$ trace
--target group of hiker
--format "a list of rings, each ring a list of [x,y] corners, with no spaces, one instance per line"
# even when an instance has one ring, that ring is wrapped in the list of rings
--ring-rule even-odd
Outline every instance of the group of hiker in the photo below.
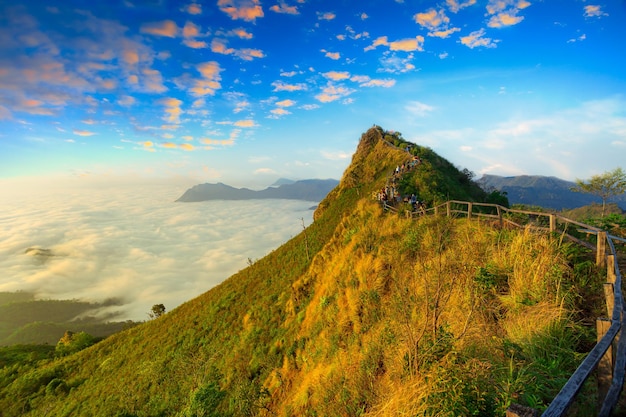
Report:
[[[410,204],[413,212],[425,212],[425,205],[423,201],[419,201],[414,193],[409,196],[408,195],[402,196],[397,189],[397,184],[403,175],[421,163],[421,161],[418,156],[413,156],[412,159],[396,167],[392,175],[388,178],[387,183],[375,196],[378,201],[385,207],[392,206],[402,203]]]
[[[377,194],[376,199],[384,205],[394,205],[402,203],[410,204],[413,212],[421,211],[425,211],[425,205],[423,201],[419,201],[414,193],[409,196],[403,196],[397,192],[395,186],[390,187],[386,186]]]

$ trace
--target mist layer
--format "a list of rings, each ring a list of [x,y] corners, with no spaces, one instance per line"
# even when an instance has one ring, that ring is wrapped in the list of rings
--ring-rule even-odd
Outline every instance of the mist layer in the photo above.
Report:
[[[81,190],[43,195],[21,195],[4,204],[0,219],[0,291],[34,291],[39,298],[72,299],[99,301],[113,298],[122,300],[122,306],[110,307],[101,314],[117,312],[120,319],[145,320],[152,305],[162,302],[168,311],[208,290],[248,264],[249,260],[258,259],[300,232],[303,224],[308,225],[312,220],[311,202],[291,200],[211,201],[195,203],[174,203],[180,190],[148,187],[144,189],[120,190]]]

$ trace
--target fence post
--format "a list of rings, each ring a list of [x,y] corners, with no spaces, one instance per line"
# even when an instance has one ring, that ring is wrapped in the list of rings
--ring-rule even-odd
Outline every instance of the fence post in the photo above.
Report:
[[[610,386],[611,386],[613,365],[612,346],[609,346],[609,348],[600,360],[597,366],[598,397],[598,410],[601,409]],[[596,319],[597,333],[597,340],[599,343],[610,327],[611,323],[610,319],[601,318]]]
[[[597,240],[596,261],[596,265],[601,267],[605,265],[606,259],[606,244],[607,234],[603,231],[599,231],[597,234]]]
[[[446,202],[446,207],[447,217],[450,217],[451,215],[451,202],[449,201]]]
[[[549,215],[550,232],[555,232],[556,230],[556,215],[552,214]]]
[[[500,227],[502,228],[503,226],[503,217],[502,213],[501,206],[498,205],[497,208],[497,213]]]
[[[612,283],[614,284],[616,280],[615,265],[615,259],[614,255],[608,255],[606,259],[607,261],[607,282]]]
[[[605,302],[607,310],[607,316],[610,320],[612,318],[614,307],[614,297],[615,299],[614,291],[614,287],[613,283],[608,282],[603,284],[604,293],[605,297]]]
[[[472,215],[473,204],[472,202],[468,202],[468,220],[471,219]]]

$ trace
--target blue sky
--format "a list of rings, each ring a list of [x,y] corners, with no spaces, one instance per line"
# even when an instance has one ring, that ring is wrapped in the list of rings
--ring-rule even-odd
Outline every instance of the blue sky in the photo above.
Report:
[[[401,132],[406,139],[431,148],[460,167],[482,174],[509,175],[534,174],[581,180],[625,164],[626,147],[626,3],[622,1],[534,0],[351,1],[291,0],[220,0],[188,2],[157,0],[96,1],[0,1],[0,181],[24,178],[95,179],[177,178],[190,183],[219,181],[234,185],[264,186],[279,178],[339,178],[348,164],[361,134],[374,124]]]

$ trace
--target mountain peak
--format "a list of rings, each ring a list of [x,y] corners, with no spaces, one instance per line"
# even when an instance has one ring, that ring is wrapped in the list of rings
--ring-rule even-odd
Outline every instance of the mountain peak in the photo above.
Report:
[[[292,184],[296,182],[297,181],[285,178],[278,178],[274,183],[269,186],[272,187],[279,187],[277,186]]]
[[[543,314],[564,309],[561,299],[543,288],[510,295],[511,278],[550,276],[551,280],[533,280],[533,285],[551,285],[563,277],[554,277],[555,245],[532,246],[533,235],[507,230],[506,239],[488,227],[488,222],[462,221],[440,216],[427,216],[416,220],[385,213],[371,196],[382,188],[394,186],[400,195],[415,194],[430,207],[450,199],[478,201],[487,196],[468,175],[428,148],[406,142],[399,133],[374,129],[367,130],[340,182],[320,203],[313,223],[292,239],[215,287],[157,318],[115,335],[80,353],[40,365],[42,369],[22,369],[0,398],[0,407],[7,416],[19,415],[29,406],[29,414],[128,415],[219,415],[353,415],[392,408],[384,415],[425,414],[446,404],[475,406],[475,415],[498,415],[491,401],[502,393],[495,388],[504,384],[491,369],[505,369],[511,363],[498,342],[502,335],[516,334],[515,344],[531,339],[544,329],[526,325],[528,317],[538,317],[548,330],[569,314]],[[464,382],[463,390],[447,389],[443,382],[452,380]],[[524,369],[534,363],[521,355],[513,364]],[[392,174],[398,166],[418,160],[402,174]],[[462,408],[445,408],[446,415],[463,414]],[[300,186],[301,182],[279,186],[274,192]],[[216,184],[202,184],[191,189],[215,188]],[[518,332],[529,327],[533,337]],[[464,396],[467,391],[484,399]],[[426,384],[428,380],[440,381],[440,385]],[[531,262],[517,262],[524,256]]]

